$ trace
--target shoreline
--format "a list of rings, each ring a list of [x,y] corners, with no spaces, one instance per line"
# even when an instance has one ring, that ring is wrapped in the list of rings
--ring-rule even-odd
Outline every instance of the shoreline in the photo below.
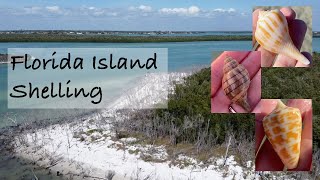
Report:
[[[124,36],[102,35],[59,35],[53,34],[49,35],[35,34],[14,34],[8,35],[0,34],[0,42],[80,42],[103,43],[148,43],[171,42],[185,42],[208,41],[251,41],[253,36],[243,35],[213,35],[191,36]]]
[[[44,34],[0,34],[0,43],[19,42],[41,42],[46,43],[55,42],[86,43],[155,43],[178,42],[191,42],[214,41],[252,41],[252,35],[233,35],[235,34],[227,35],[205,35],[183,36],[179,35],[171,36],[160,36],[154,35],[142,36],[132,35],[134,36],[111,35],[76,35],[56,34],[52,34],[48,35]],[[320,34],[313,34],[312,38],[320,38]]]
[[[31,163],[37,171],[37,176],[52,177],[61,176],[66,178],[83,179],[101,179],[113,176],[112,180],[137,178],[166,179],[168,174],[174,179],[183,179],[187,177],[194,179],[210,179],[219,177],[222,178],[221,166],[224,161],[222,157],[215,157],[204,164],[191,156],[181,154],[177,158],[171,159],[166,149],[165,145],[147,144],[140,144],[139,137],[130,136],[124,137],[118,137],[114,126],[116,122],[120,121],[127,117],[127,114],[136,111],[128,109],[122,110],[129,104],[123,103],[118,105],[115,109],[107,110],[98,110],[82,117],[66,118],[69,121],[45,122],[35,122],[25,125],[19,125],[5,128],[0,131],[1,139],[6,140],[6,146],[1,147],[1,153],[4,149],[11,150],[11,153],[7,154],[8,158],[18,162],[19,160],[23,159],[22,169]],[[241,178],[243,175],[243,170],[235,161],[232,155],[228,157],[226,169],[227,177],[236,177]],[[190,76],[191,72],[188,73],[175,73],[170,77],[170,81],[182,82],[183,77]],[[143,93],[148,97],[148,93],[142,89],[149,86],[138,85],[134,91],[139,92],[138,95]],[[249,163],[248,169],[254,168],[253,163]],[[250,171],[248,175],[254,178],[255,174]],[[126,96],[118,98],[122,102]],[[144,103],[152,99],[143,99]],[[153,75],[148,78],[156,79]],[[32,177],[33,171],[28,174]],[[154,101],[149,103],[154,104]]]
[[[87,129],[86,132],[96,129],[101,120],[104,119],[121,118],[123,111],[121,108],[128,106],[123,103],[115,109],[107,110],[99,110],[86,115],[77,117],[72,120],[68,118],[68,121],[58,121],[54,122],[44,121],[36,121],[26,125],[19,124],[15,126],[8,127],[0,129],[1,139],[5,140],[7,146],[2,146],[1,153],[3,149],[11,149],[14,153],[9,157],[14,157],[17,159],[26,159],[31,162],[36,164],[38,168],[41,172],[49,169],[49,172],[56,172],[64,175],[68,174],[74,177],[84,172],[79,171],[78,167],[82,167],[82,169],[89,169],[92,173],[87,174],[87,178],[94,177],[99,178],[103,178],[106,172],[98,167],[93,167],[94,163],[90,165],[90,163],[86,162],[77,161],[78,157],[76,155],[73,159],[69,159],[69,154],[63,156],[53,155],[54,151],[42,147],[46,144],[56,140],[61,134],[60,143],[66,143],[64,140],[68,139],[68,145],[70,138],[76,143],[84,144],[82,141],[72,136],[78,131],[72,131],[68,128],[72,125],[76,129],[77,129],[89,126],[95,126]],[[39,137],[45,136],[48,131],[52,132],[55,138],[45,144],[37,145],[37,141],[33,138],[29,139],[28,136],[34,134],[42,133]],[[101,151],[105,154],[105,148],[113,151],[110,155],[110,157],[119,152],[118,148],[105,146]],[[58,161],[59,159],[63,161],[62,163],[53,164],[49,160],[42,156],[42,154],[46,154],[53,159]],[[177,77],[172,80],[180,80],[188,74],[176,73]],[[116,174],[115,179],[128,179],[125,174]],[[111,131],[107,133],[109,141],[112,141],[114,134]],[[69,150],[63,150],[62,148],[61,153],[69,152]],[[92,146],[87,141],[84,146]],[[74,151],[87,151],[82,148]],[[131,156],[128,150],[123,152]],[[65,131],[69,131],[69,135],[65,135]],[[69,164],[72,162],[77,164],[77,166]],[[91,124],[89,122],[95,119],[95,122]],[[118,98],[124,100],[125,96]],[[118,143],[121,141],[115,141],[111,143]],[[88,155],[80,156],[83,158]],[[134,155],[130,158],[136,158]],[[104,129],[108,131],[108,127]],[[137,157],[136,161],[140,161]],[[183,75],[181,77],[177,74]],[[61,145],[56,144],[57,147]],[[115,162],[121,161],[119,159]],[[150,78],[154,78],[152,75]],[[141,86],[137,87],[141,89]],[[46,139],[42,139],[43,142]],[[119,172],[122,169],[118,169]]]
[[[60,176],[68,178],[75,178],[102,179],[111,175],[113,180],[122,179],[130,179],[135,178],[140,179],[144,179],[148,177],[152,179],[167,179],[168,175],[174,179],[184,179],[188,177],[191,179],[207,179],[220,178],[224,177],[223,172],[220,168],[224,162],[223,157],[214,157],[205,163],[197,161],[195,158],[182,154],[178,155],[176,159],[168,160],[168,153],[164,145],[140,144],[138,137],[116,137],[113,127],[113,122],[118,121],[111,119],[116,118],[120,119],[127,113],[123,113],[113,114],[113,117],[108,113],[90,116],[84,121],[52,125],[44,128],[38,128],[36,131],[31,129],[15,136],[15,156],[22,158],[27,159],[54,174],[60,174]],[[243,178],[244,167],[239,166],[232,155],[227,158],[226,165],[226,177],[230,178],[235,177],[239,179]],[[247,172],[249,177],[255,177],[253,162],[247,162],[247,168],[251,170]],[[172,162],[179,161],[178,165]]]
[[[173,86],[172,82],[182,82],[183,78],[184,78],[196,72],[205,67],[200,66],[188,69],[184,69],[179,71],[170,72],[166,73],[151,73],[141,78],[135,79],[134,87],[126,89],[122,89],[121,95],[117,96],[113,98],[105,109],[86,109],[89,111],[80,111],[79,113],[68,116],[56,118],[39,119],[37,116],[38,121],[18,122],[16,125],[12,124],[12,126],[0,127],[0,133],[8,127],[13,128],[18,128],[22,127],[24,129],[29,127],[31,122],[31,126],[42,128],[46,127],[60,123],[64,121],[67,123],[74,122],[67,119],[72,117],[80,119],[86,118],[94,114],[101,112],[105,113],[110,114],[109,112],[115,113],[117,110],[126,109],[130,109],[131,106],[130,101],[136,101],[132,103],[147,103],[146,106],[150,107],[162,101],[165,96],[161,88],[165,88],[168,87],[169,91]],[[143,96],[148,97],[153,91],[162,93],[157,93],[157,97],[152,99],[144,99]],[[23,125],[27,122],[27,126]],[[143,97],[142,95],[138,93],[142,93]],[[158,101],[153,101],[155,99]],[[162,86],[159,84],[163,84]],[[130,94],[130,96],[127,95]]]
[[[225,145],[213,147],[213,151],[221,150],[224,154],[217,154],[210,156],[203,161],[192,155],[187,154],[179,149],[173,149],[167,148],[168,144],[164,143],[159,144],[154,141],[145,142],[141,136],[130,134],[117,134],[122,129],[116,129],[116,124],[128,116],[132,110],[120,110],[123,106],[116,110],[101,110],[82,117],[66,118],[71,121],[44,125],[41,123],[38,125],[29,124],[29,128],[17,127],[15,132],[11,132],[11,138],[7,137],[14,153],[12,157],[27,159],[29,164],[35,164],[39,172],[44,172],[57,177],[79,179],[108,179],[109,176],[112,180],[123,179],[157,179],[161,180],[170,178],[175,179],[192,179],[196,180],[209,179],[255,179],[261,177],[260,173],[256,173],[253,161],[245,161],[241,164],[236,161],[237,157],[230,153],[225,157],[224,150],[222,149]],[[271,172],[262,175],[269,175],[274,178],[277,177],[286,177],[286,173],[280,173],[274,176]],[[3,138],[0,130],[0,140],[4,139]],[[34,173],[29,170],[31,175]],[[163,142],[162,138],[159,142]]]

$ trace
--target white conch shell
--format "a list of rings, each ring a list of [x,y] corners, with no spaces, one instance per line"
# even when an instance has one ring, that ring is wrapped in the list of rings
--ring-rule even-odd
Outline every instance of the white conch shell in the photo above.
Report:
[[[307,65],[311,62],[303,55],[300,52],[295,46],[289,34],[288,25],[286,18],[280,10],[272,10],[270,11],[261,11],[260,10],[255,33],[255,38],[260,45],[265,49],[269,51],[277,54],[281,54],[297,60],[302,63]]]

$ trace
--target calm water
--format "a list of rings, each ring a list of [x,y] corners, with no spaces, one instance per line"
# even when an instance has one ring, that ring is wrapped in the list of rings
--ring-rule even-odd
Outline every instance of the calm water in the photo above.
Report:
[[[52,47],[81,48],[168,48],[169,71],[178,71],[187,69],[191,67],[207,65],[210,64],[213,51],[236,50],[251,50],[251,41],[208,41],[206,42],[192,42],[148,43],[0,43],[0,53],[6,53],[7,48],[48,48]],[[5,102],[7,85],[6,78],[6,66],[2,65],[0,67],[0,109],[0,127],[12,125],[12,122],[7,119],[8,116],[13,117],[18,122],[29,120],[35,120],[48,119],[53,117],[68,116],[82,112],[82,110],[8,110],[6,107],[6,100]],[[320,38],[313,38],[313,51],[320,51]]]
[[[0,43],[0,53],[6,53],[7,48],[47,48],[54,47],[77,48],[168,48],[168,65],[169,71],[178,71],[187,69],[196,66],[201,66],[210,64],[213,51],[232,50],[249,50],[251,45],[251,41],[219,41],[217,42],[193,42],[161,43]],[[8,110],[6,107],[6,88],[7,90],[6,81],[6,66],[1,64],[0,69],[1,76],[0,79],[1,88],[0,86],[0,104],[2,116],[0,114],[0,127],[12,125],[12,122],[8,120],[7,116],[13,117],[18,122],[40,119],[48,119],[52,117],[69,116],[76,114],[81,110],[76,111],[72,110]]]
[[[207,41],[205,42],[181,42],[159,43],[0,43],[0,53],[6,53],[7,48],[47,48],[54,47],[77,48],[168,48],[169,71],[173,71],[180,70],[187,67],[194,65],[196,66],[203,65],[210,63],[211,59],[212,51],[235,50],[250,50],[251,42],[247,41]]]

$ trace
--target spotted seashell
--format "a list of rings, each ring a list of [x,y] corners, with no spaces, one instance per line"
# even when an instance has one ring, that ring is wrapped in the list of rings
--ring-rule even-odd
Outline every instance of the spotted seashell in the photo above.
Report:
[[[281,54],[296,60],[304,64],[308,64],[311,62],[304,56],[300,52],[295,46],[291,38],[289,33],[288,24],[286,18],[280,10],[271,10],[269,11],[260,11],[259,14],[255,34],[255,38],[260,45],[265,49],[273,53]]]
[[[250,83],[250,77],[248,72],[246,68],[231,57],[226,57],[225,61],[224,62],[223,73],[222,86],[225,94],[231,101],[232,102],[237,104],[243,107],[246,111],[250,112],[251,109],[247,98],[247,91],[249,87]]]
[[[292,169],[297,167],[299,161],[300,151],[300,147],[302,127],[302,120],[300,110],[296,108],[286,106],[279,100],[277,107],[268,115],[264,117],[263,122],[263,127],[266,135],[273,148],[276,152],[287,169]]]

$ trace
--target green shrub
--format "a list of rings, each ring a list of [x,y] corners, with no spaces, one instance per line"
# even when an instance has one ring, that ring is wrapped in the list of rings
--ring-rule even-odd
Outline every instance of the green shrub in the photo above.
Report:
[[[133,130],[144,131],[151,137],[174,136],[174,143],[184,142],[193,143],[199,142],[199,138],[203,132],[209,131],[205,136],[206,144],[210,144],[210,141],[220,144],[224,142],[228,133],[233,133],[237,139],[241,138],[254,139],[255,125],[254,114],[211,114],[210,68],[205,68],[200,71],[186,78],[184,83],[175,85],[174,93],[169,96],[168,105],[168,109],[161,109],[139,112],[135,114],[134,122]],[[311,68],[262,68],[262,98],[277,98],[286,99],[309,98],[313,98],[313,137],[314,147],[320,147],[320,121],[319,117],[320,107],[319,96],[320,98],[320,92],[317,87],[320,83],[320,69],[319,64],[320,58],[320,54],[315,53],[313,67]]]
[[[238,137],[243,134],[248,138],[252,139],[254,134],[254,114],[212,114],[211,111],[211,77],[210,68],[206,68],[186,78],[185,79],[185,83],[176,85],[174,93],[169,97],[168,104],[168,109],[160,109],[156,110],[156,116],[159,116],[161,120],[171,121],[176,127],[183,127],[187,120],[192,121],[199,121],[193,123],[194,127],[184,131],[178,135],[178,141],[184,141],[193,142],[197,140],[197,134],[201,131],[206,131],[207,120],[209,120],[209,135],[207,135],[217,139],[217,143],[223,143],[228,132],[233,132],[237,138]],[[169,116],[171,118],[165,118],[165,115]]]
[[[262,98],[266,98],[295,99],[312,99],[313,115],[313,139],[314,147],[320,147],[320,92],[319,88],[320,82],[320,54],[315,52],[313,54],[313,62],[311,68],[262,68]]]

